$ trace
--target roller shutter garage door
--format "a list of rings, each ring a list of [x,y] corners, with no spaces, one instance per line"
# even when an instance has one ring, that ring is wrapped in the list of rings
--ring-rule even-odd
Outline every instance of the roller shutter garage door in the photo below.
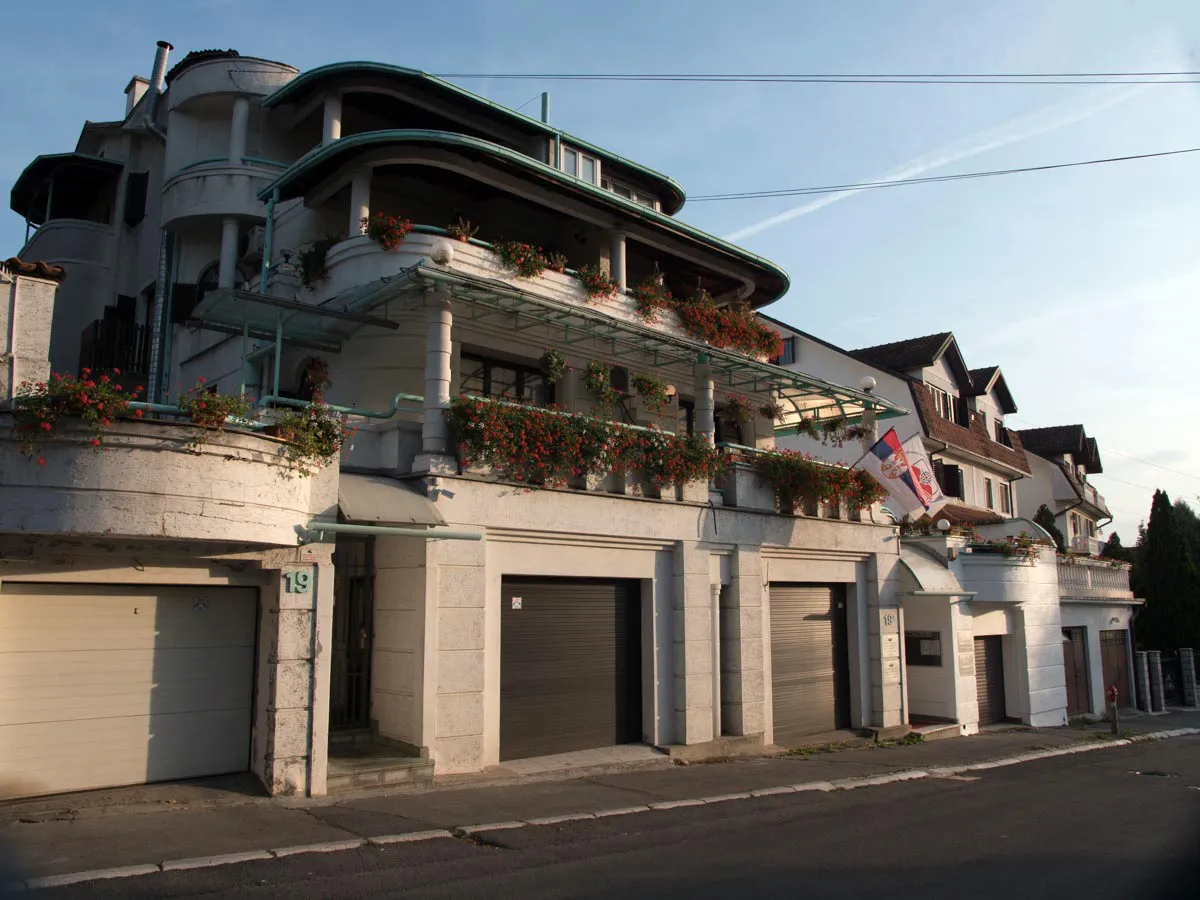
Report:
[[[1000,635],[974,638],[977,697],[980,725],[988,725],[1003,722],[1006,717],[1005,692],[1002,641]]]
[[[0,588],[0,770],[25,796],[239,772],[249,768],[257,591],[243,588],[25,584],[7,583]]]
[[[502,583],[500,721],[500,759],[511,760],[636,742],[642,739],[641,704],[640,589],[637,581],[505,578]]]
[[[785,744],[812,735],[850,727],[849,668],[844,587],[832,585],[773,584],[770,588],[770,620],[772,663],[772,700],[775,744]]]

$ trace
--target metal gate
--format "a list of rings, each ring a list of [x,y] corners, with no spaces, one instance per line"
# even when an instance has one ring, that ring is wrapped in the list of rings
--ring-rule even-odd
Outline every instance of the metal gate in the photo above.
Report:
[[[785,743],[807,736],[850,727],[849,657],[847,636],[845,589],[840,585],[771,584],[770,589],[770,620],[772,667],[772,702],[775,743]]]
[[[335,601],[332,620],[332,643],[330,689],[330,730],[358,730],[368,728],[370,715],[370,665],[372,650],[373,570],[373,540],[339,536],[335,547]]]
[[[1101,657],[1105,691],[1111,686],[1116,684],[1118,691],[1118,707],[1123,708],[1131,707],[1128,646],[1128,630],[1104,630],[1100,632]]]
[[[996,724],[1005,720],[1006,712],[1002,640],[1000,635],[974,638],[977,695],[980,725]]]
[[[617,580],[542,578],[505,578],[502,584],[500,701],[500,759],[518,759],[636,742],[642,740],[640,586],[637,581]]]
[[[1164,651],[1161,655],[1161,664],[1164,700],[1164,706],[1183,706],[1184,698],[1181,657],[1177,651]]]
[[[1091,712],[1090,694],[1087,674],[1086,629],[1079,627],[1062,628],[1063,638],[1063,646],[1068,715],[1073,716]]]

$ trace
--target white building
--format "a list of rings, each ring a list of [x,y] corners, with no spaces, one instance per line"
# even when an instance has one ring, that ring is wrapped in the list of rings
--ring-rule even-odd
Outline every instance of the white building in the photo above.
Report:
[[[880,425],[880,430],[894,426],[901,441],[919,433],[944,493],[956,499],[935,516],[947,526],[940,530],[932,522],[906,523],[902,530],[901,610],[903,639],[902,679],[906,713],[913,724],[944,725],[968,735],[987,725],[1013,720],[1040,727],[1065,724],[1067,707],[1057,564],[1048,535],[1027,518],[1030,511],[1018,502],[1012,486],[1030,477],[1031,467],[1018,435],[1003,424],[1017,409],[999,367],[969,369],[952,334],[944,333],[847,352],[777,321],[785,340],[782,364],[840,383],[857,384],[867,376],[875,381],[874,394],[915,411]],[[857,444],[839,447],[800,434],[793,428],[779,431],[779,446],[855,461],[865,449]]]
[[[811,515],[784,515],[754,475],[755,460],[774,445],[771,419],[752,414],[722,434],[736,449],[713,490],[705,478],[672,483],[685,452],[710,459],[717,408],[735,394],[787,407],[780,428],[806,417],[897,415],[908,405],[767,363],[760,349],[712,346],[680,317],[700,283],[724,316],[735,302],[766,306],[788,289],[779,267],[675,219],[684,191],[668,177],[423,73],[384,64],[344,63],[308,71],[228,52],[190,53],[168,73],[162,43],[151,78],[131,81],[122,120],[86,124],[75,152],[36,159],[13,187],[13,208],[36,227],[19,256],[52,264],[45,270],[15,262],[4,286],[17,311],[13,371],[112,372],[147,385],[155,403],[105,429],[106,453],[89,448],[89,431],[69,417],[32,463],[0,412],[0,758],[33,794],[253,769],[273,793],[308,793],[484,769],[510,759],[637,743],[698,755],[729,752],[731,742],[782,743],[841,728],[903,725],[898,587],[904,577],[895,528],[876,507],[812,505]],[[295,446],[263,430],[313,397],[314,385],[358,429],[340,463],[307,480],[288,473]],[[569,420],[582,448],[601,429],[630,454],[552,487],[539,482],[528,442]],[[199,375],[222,394],[253,393],[258,405],[248,418],[202,442],[175,403]],[[446,417],[460,393],[470,415],[507,416],[514,442],[498,469],[473,464]],[[501,238],[541,245],[560,269],[519,277],[501,261]],[[380,213],[412,220],[412,231],[391,250],[364,232],[363,221]],[[687,301],[656,316],[640,314],[633,292],[659,283]],[[590,297],[581,286],[587,265],[616,282],[612,296]],[[639,374],[663,383],[658,403]],[[452,236],[460,219],[479,230]],[[570,367],[557,373],[549,349]]]

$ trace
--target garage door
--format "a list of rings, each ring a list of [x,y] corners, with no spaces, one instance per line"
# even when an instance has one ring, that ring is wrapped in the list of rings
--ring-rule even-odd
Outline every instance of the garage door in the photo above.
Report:
[[[22,794],[51,793],[236,772],[248,769],[249,758],[257,597],[254,589],[20,584],[9,583],[0,588],[0,770],[20,785]]]
[[[1105,691],[1114,684],[1118,687],[1118,704],[1120,708],[1131,708],[1128,646],[1128,630],[1104,630],[1100,632],[1101,657]]]
[[[784,744],[807,736],[849,727],[849,673],[844,589],[840,586],[820,585],[773,584],[770,588],[770,612],[774,738],[776,743]]]
[[[1068,716],[1073,716],[1090,712],[1090,694],[1088,688],[1087,661],[1085,638],[1085,629],[1081,627],[1071,627],[1062,629]]]
[[[1006,716],[1004,674],[1002,646],[1002,639],[999,635],[974,638],[976,683],[980,725],[996,724],[1005,720]]]
[[[640,587],[637,581],[542,579],[503,579],[501,627],[500,759],[526,758],[641,741]]]

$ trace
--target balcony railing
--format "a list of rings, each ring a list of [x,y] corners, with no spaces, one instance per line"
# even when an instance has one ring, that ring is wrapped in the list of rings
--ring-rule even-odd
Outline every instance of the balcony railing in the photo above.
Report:
[[[150,327],[121,319],[98,319],[86,327],[81,336],[79,369],[89,368],[95,373],[110,372],[119,368],[127,388],[132,388],[134,382],[145,384],[149,373]]]
[[[1132,594],[1129,582],[1129,568],[1123,565],[1097,561],[1061,560],[1058,564],[1058,575],[1060,596],[1072,598],[1121,599],[1132,599]]]
[[[1099,539],[1082,535],[1078,535],[1070,539],[1070,549],[1074,552],[1084,554],[1091,556],[1099,556],[1103,545]]]

